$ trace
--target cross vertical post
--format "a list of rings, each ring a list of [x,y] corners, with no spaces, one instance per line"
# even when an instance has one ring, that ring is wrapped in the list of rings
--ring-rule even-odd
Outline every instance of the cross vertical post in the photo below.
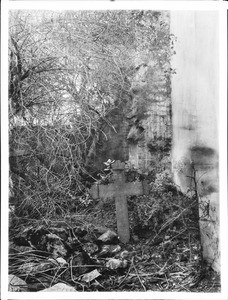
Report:
[[[125,164],[118,161],[116,161],[112,166],[114,178],[114,183],[116,191],[115,203],[116,209],[117,226],[118,232],[119,237],[121,242],[126,243],[130,240],[130,233],[129,224],[128,211],[127,198],[125,194],[125,175],[124,168]]]

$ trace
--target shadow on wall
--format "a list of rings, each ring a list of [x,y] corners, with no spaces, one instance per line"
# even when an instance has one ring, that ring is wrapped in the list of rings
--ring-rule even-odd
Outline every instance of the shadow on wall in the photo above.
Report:
[[[209,147],[201,146],[194,146],[190,148],[190,159],[193,163],[198,173],[197,184],[201,197],[207,196],[213,193],[218,193],[218,158],[218,153],[213,149]]]

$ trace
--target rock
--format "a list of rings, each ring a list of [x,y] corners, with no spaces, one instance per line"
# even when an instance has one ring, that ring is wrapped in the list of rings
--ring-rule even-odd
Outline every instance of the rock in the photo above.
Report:
[[[104,243],[111,243],[109,244],[116,243],[118,241],[118,237],[116,233],[114,231],[110,230],[107,231],[98,238],[98,241],[102,241]]]
[[[55,260],[57,261],[59,265],[63,266],[67,264],[67,261],[61,257],[59,257]]]
[[[99,257],[103,257],[112,256],[119,252],[121,249],[122,248],[118,245],[103,245],[100,252],[99,252],[97,256]]]
[[[106,264],[106,267],[112,270],[115,270],[121,268],[126,268],[128,264],[127,260],[123,260],[112,258],[111,259],[110,258]]]
[[[75,288],[74,288],[71,286],[67,285],[63,283],[58,283],[53,286],[40,291],[41,292],[76,292]]]
[[[50,234],[46,234],[47,239],[50,240],[62,240],[59,236],[53,233],[48,233]]]
[[[92,230],[97,234],[102,235],[103,234],[109,230],[107,227],[103,226],[97,226]]]
[[[90,255],[90,254],[94,254],[94,253],[98,252],[99,248],[98,245],[97,245],[94,243],[89,242],[85,244],[84,244],[82,248],[83,248],[84,251]]]
[[[9,275],[8,278],[8,291],[11,292],[27,292],[28,290],[28,286],[25,281],[18,277],[14,275]]]
[[[95,279],[100,276],[102,275],[98,272],[98,270],[96,269],[92,271],[83,275],[82,280],[82,281],[89,282],[93,281]]]
[[[69,233],[67,229],[65,228],[60,228],[52,227],[51,229],[50,227],[50,232],[58,236],[63,240],[66,241],[68,239]]]

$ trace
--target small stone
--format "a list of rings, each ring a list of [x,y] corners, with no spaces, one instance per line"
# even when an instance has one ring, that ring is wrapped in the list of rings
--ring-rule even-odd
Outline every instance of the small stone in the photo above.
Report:
[[[25,281],[18,277],[14,275],[9,275],[8,278],[8,288],[9,292],[26,292],[28,291],[28,287]]]
[[[118,245],[103,245],[100,252],[99,252],[97,256],[100,257],[106,257],[111,255],[112,256],[119,252],[121,249],[122,248]]]
[[[89,282],[93,281],[95,279],[100,276],[102,275],[98,272],[98,270],[96,269],[92,271],[83,275],[82,280],[82,281]]]
[[[117,235],[114,231],[110,230],[107,231],[98,238],[98,240],[103,242],[106,243],[108,242],[111,243],[115,240],[117,239]]]
[[[76,292],[75,288],[74,288],[71,286],[67,285],[63,283],[58,283],[54,285],[53,286],[40,291],[41,292]]]
[[[103,226],[96,226],[93,231],[98,234],[102,235],[103,234],[109,230],[107,227]]]
[[[48,233],[50,234],[46,234],[46,237],[50,240],[61,240],[61,239],[58,235],[53,233]]]
[[[67,264],[67,261],[61,257],[58,257],[56,260],[60,266],[63,266]]]
[[[106,267],[112,270],[115,270],[121,268],[126,268],[128,264],[129,263],[125,260],[123,260],[112,258],[106,263]]]

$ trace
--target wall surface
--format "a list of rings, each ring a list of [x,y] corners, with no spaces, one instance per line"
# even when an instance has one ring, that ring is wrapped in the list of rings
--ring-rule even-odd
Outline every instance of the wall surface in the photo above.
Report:
[[[168,152],[172,135],[171,112],[170,80],[165,77],[164,70],[156,65],[155,60],[151,54],[143,55],[143,53],[135,53],[135,69],[138,70],[133,78],[131,87],[132,95],[132,104],[129,111],[128,117],[130,126],[130,130],[127,137],[129,144],[129,161],[139,170],[143,172],[149,171],[153,166],[154,160],[157,164],[157,156],[159,150],[167,148]]]
[[[153,94],[153,84],[149,84],[153,81],[146,71],[145,78],[148,85],[144,87],[143,91],[148,93],[147,98],[140,93],[133,97],[133,108],[136,104],[137,110],[131,120],[132,122],[128,136],[129,146],[129,160],[135,167],[143,172],[148,171],[153,165],[153,160],[157,158],[157,153],[160,147],[166,148],[165,147],[171,139],[171,118],[170,114],[171,106],[170,98],[168,96],[159,98],[157,102]],[[143,113],[139,106],[143,102]],[[166,85],[162,80],[160,80],[161,84]],[[153,69],[149,65],[149,69]]]
[[[185,193],[189,187],[195,188],[195,183],[197,183],[197,191],[199,195],[200,207],[200,217],[201,237],[203,245],[203,253],[205,258],[210,261],[216,270],[220,270],[219,237],[219,202],[218,179],[218,116],[219,87],[218,46],[218,16],[217,12],[209,11],[205,12],[201,11],[171,11],[171,32],[176,36],[177,40],[175,47],[176,54],[173,58],[172,67],[176,69],[176,73],[172,79],[173,137],[173,147],[172,151],[173,167],[175,181]]]
[[[125,86],[123,90],[114,100],[116,107],[108,112],[110,113],[105,116],[105,120],[101,120],[101,125],[99,138],[93,143],[97,145],[91,149],[88,161],[92,169],[100,170],[104,168],[104,162],[110,159],[114,160],[127,161],[133,166],[143,173],[153,170],[161,158],[160,152],[163,152],[163,157],[169,154],[172,135],[171,112],[171,94],[170,71],[170,38],[169,34],[170,14],[166,11],[158,13],[154,13],[153,17],[146,17],[142,24],[143,28],[135,32],[137,42],[133,47],[129,49],[128,75],[125,79]],[[153,30],[146,26],[145,19],[151,24]]]

